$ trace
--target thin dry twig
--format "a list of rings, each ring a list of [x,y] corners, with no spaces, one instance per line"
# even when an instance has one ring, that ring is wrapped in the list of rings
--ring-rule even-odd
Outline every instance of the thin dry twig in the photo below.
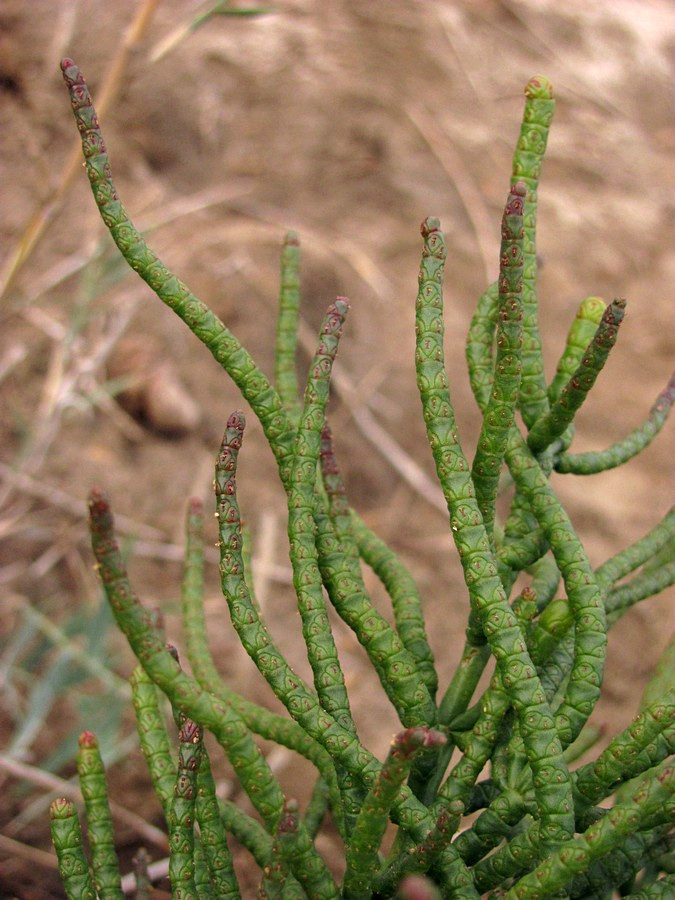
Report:
[[[31,865],[37,865],[52,869],[58,869],[57,857],[53,851],[51,853],[31,846],[22,842],[6,836],[0,833],[0,849],[12,857],[20,857],[29,861]]]
[[[121,335],[125,331],[135,312],[135,304],[126,302],[106,324],[106,331],[97,340],[89,336],[86,342],[80,338],[69,341],[64,339],[68,333],[64,325],[43,311],[26,310],[26,316],[45,331],[54,342],[42,394],[34,417],[38,424],[22,454],[17,466],[17,472],[30,475],[38,471],[57,435],[62,414],[69,406],[76,406],[84,388],[95,383],[94,374],[102,367]],[[0,490],[0,507],[6,503],[13,489],[13,479],[6,479],[5,489]]]
[[[454,186],[475,236],[478,250],[482,262],[485,281],[489,284],[494,278],[495,260],[497,259],[496,246],[496,233],[484,199],[470,171],[452,144],[450,137],[439,129],[427,111],[420,106],[407,105],[404,110],[406,115],[438,161]]]
[[[47,792],[69,798],[76,802],[81,801],[81,793],[78,785],[36,767],[19,761],[5,754],[0,754],[0,768],[10,776],[27,782]],[[166,835],[159,829],[147,822],[142,817],[116,802],[110,801],[111,813],[145,840],[164,851],[168,850],[168,840]]]
[[[50,195],[50,199],[37,210],[28,223],[13,254],[9,258],[0,277],[0,300],[10,290],[22,268],[34,250],[48,225],[53,218],[81,166],[81,144],[79,139],[75,139],[59,178],[57,187]],[[133,49],[142,39],[149,27],[159,0],[146,0],[140,6],[132,22],[119,45],[101,86],[97,103],[99,115],[103,115],[115,98],[123,79],[130,55]]]
[[[44,501],[73,515],[79,520],[85,521],[88,514],[87,503],[83,500],[79,500],[61,489],[13,469],[0,460],[0,479],[12,484],[14,489],[37,499]],[[161,542],[164,537],[164,533],[154,527],[137,521],[118,513],[116,517],[116,526],[120,532],[132,535],[144,540]]]

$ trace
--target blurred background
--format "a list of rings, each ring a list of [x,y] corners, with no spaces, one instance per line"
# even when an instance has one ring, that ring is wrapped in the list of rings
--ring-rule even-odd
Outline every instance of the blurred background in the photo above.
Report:
[[[156,251],[224,321],[271,374],[280,246],[286,228],[296,228],[302,242],[302,372],[324,309],[340,293],[353,303],[340,351],[330,418],[352,502],[367,522],[401,554],[421,586],[443,690],[460,654],[468,602],[424,434],[414,374],[414,307],[422,218],[440,216],[450,248],[446,280],[446,353],[464,449],[472,456],[480,422],[465,375],[464,342],[475,301],[497,274],[500,220],[529,77],[541,73],[553,79],[558,102],[540,187],[538,243],[541,319],[547,374],[551,376],[579,302],[588,295],[628,297],[628,312],[616,349],[579,418],[574,450],[602,449],[640,423],[669,377],[672,355],[672,56],[675,14],[667,0],[555,3],[550,0],[275,0],[265,16],[205,16],[213,1],[2,0],[0,4],[1,254],[0,583],[0,894],[35,898],[61,896],[48,837],[47,802],[71,788],[77,736],[85,728],[96,731],[108,762],[125,860],[144,842],[156,859],[164,855],[161,839],[145,826],[161,824],[134,733],[125,683],[134,661],[107,614],[93,570],[85,519],[86,492],[97,483],[111,494],[134,584],[145,603],[163,609],[169,638],[182,648],[178,609],[183,517],[187,496],[202,496],[209,510],[213,461],[228,412],[242,404],[235,387],[186,328],[119,259],[97,213],[81,163],[72,156],[77,137],[58,63],[67,54],[81,66],[97,104],[121,199]],[[653,526],[672,503],[671,429],[624,469],[583,480],[553,476],[595,567]],[[256,589],[273,632],[299,672],[306,672],[287,556],[285,499],[259,425],[251,415],[238,476],[242,512],[252,530]],[[663,595],[623,619],[612,633],[604,696],[592,719],[610,735],[630,721],[653,664],[673,629],[672,598]],[[335,627],[362,740],[381,757],[397,725],[360,648],[347,628]],[[215,550],[209,550],[206,605],[215,656],[226,678],[248,696],[276,708],[273,698],[236,642],[218,586]],[[289,794],[305,798],[308,772],[287,752],[271,748],[270,760]],[[240,797],[224,763],[218,771],[223,795]],[[373,578],[367,577],[377,603],[389,614]],[[217,539],[210,520],[207,547]]]

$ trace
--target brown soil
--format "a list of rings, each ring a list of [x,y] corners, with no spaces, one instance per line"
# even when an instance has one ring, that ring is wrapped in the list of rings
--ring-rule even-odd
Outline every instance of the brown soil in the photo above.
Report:
[[[281,0],[266,18],[215,19],[154,64],[151,52],[196,4],[162,0],[147,38],[134,50],[117,99],[102,120],[121,197],[162,258],[228,323],[266,371],[271,372],[280,241],[287,226],[298,230],[303,244],[303,315],[312,331],[336,293],[353,301],[338,367],[354,388],[337,396],[331,413],[337,446],[354,506],[406,561],[420,585],[443,687],[461,651],[467,599],[445,515],[403,479],[363,433],[364,412],[373,407],[377,421],[429,477],[434,477],[415,388],[413,323],[420,222],[428,213],[441,217],[452,250],[446,289],[446,341],[452,389],[464,447],[472,455],[479,423],[465,372],[463,344],[475,300],[496,272],[499,220],[521,115],[524,83],[538,71],[553,79],[559,100],[540,192],[540,291],[547,372],[551,375],[578,302],[586,295],[627,296],[630,308],[617,347],[579,419],[575,449],[603,448],[640,422],[668,378],[672,341],[668,288],[673,269],[668,171],[672,158],[668,55],[675,33],[672,6],[665,1],[560,3],[549,0],[379,0]],[[117,265],[82,172],[56,210],[43,237],[2,302],[2,362],[11,364],[2,386],[3,585],[1,729],[5,762],[22,733],[21,760],[40,768],[57,747],[71,760],[77,733],[90,725],[72,695],[55,698],[35,735],[22,732],[38,676],[50,673],[58,652],[23,634],[31,606],[84,642],[74,614],[93,616],[100,600],[80,507],[91,485],[102,484],[136,536],[130,574],[145,603],[163,608],[170,638],[182,646],[178,617],[179,549],[185,499],[194,493],[210,503],[211,465],[225,418],[241,399],[208,353],[133,275]],[[83,68],[95,98],[138,3],[5,0],[0,9],[2,255],[11,258],[32,214],[52,197],[75,135],[57,61],[68,54]],[[625,469],[588,479],[553,478],[594,565],[645,533],[670,505],[668,434]],[[263,603],[271,629],[298,669],[306,675],[286,556],[284,498],[260,428],[251,415],[240,467],[240,502],[252,529]],[[630,720],[654,663],[672,632],[672,607],[664,594],[622,619],[611,636],[605,691],[592,720],[611,735]],[[130,418],[111,397],[105,361],[122,333],[149,337],[164,373],[198,405],[200,425],[184,410],[188,431],[172,436]],[[49,848],[46,808],[30,807],[41,790],[4,769],[0,805],[0,893],[33,899],[61,895],[55,872],[29,851]],[[397,725],[351,632],[335,625],[361,738],[381,758]],[[229,681],[252,699],[275,705],[233,636],[210,561],[207,604],[214,655]],[[117,801],[159,824],[137,749],[109,770]],[[273,751],[272,761],[287,793],[305,800],[309,773],[288,754]],[[126,677],[134,660],[112,626],[104,641],[109,665]],[[142,841],[122,825],[119,838],[127,859]],[[92,678],[76,687],[78,698],[104,691]],[[115,740],[134,729],[126,715]],[[74,766],[60,762],[58,775],[71,776]],[[387,603],[368,579],[383,612]]]

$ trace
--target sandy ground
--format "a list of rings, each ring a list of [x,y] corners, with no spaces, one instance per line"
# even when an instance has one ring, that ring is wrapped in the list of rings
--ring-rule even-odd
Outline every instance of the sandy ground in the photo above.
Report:
[[[275,13],[255,20],[220,17],[156,60],[165,40],[197,4],[163,0],[145,37],[133,51],[118,94],[102,121],[121,197],[162,258],[231,326],[265,370],[271,373],[279,247],[285,228],[296,228],[302,241],[303,317],[310,336],[335,294],[349,295],[353,305],[340,352],[332,421],[350,495],[361,514],[405,558],[422,591],[443,687],[461,651],[467,599],[444,513],[392,466],[392,452],[373,446],[373,429],[381,428],[433,480],[414,379],[414,304],[422,218],[440,216],[452,251],[446,286],[446,343],[453,396],[465,449],[472,455],[480,422],[468,386],[462,348],[475,300],[496,273],[499,220],[528,77],[541,72],[554,80],[558,104],[540,191],[540,298],[547,373],[551,375],[576,307],[585,295],[626,296],[630,306],[618,345],[579,419],[575,449],[603,448],[640,422],[668,378],[672,353],[672,245],[672,129],[669,56],[675,35],[673,7],[666,2],[599,2],[399,0],[278,0]],[[171,640],[182,646],[177,614],[184,499],[193,494],[210,501],[213,460],[224,421],[241,400],[210,355],[140,282],[118,264],[80,172],[2,302],[2,620],[2,753],[41,768],[59,747],[58,775],[70,776],[75,736],[89,724],[82,709],[109,709],[110,739],[119,743],[133,728],[93,678],[36,710],[38,676],[51,673],[58,651],[40,639],[33,608],[83,643],[100,601],[80,506],[92,484],[105,486],[133,541],[132,578],[145,603],[163,607]],[[72,56],[84,70],[95,98],[139,3],[4,0],[0,5],[1,246],[5,267],[34,212],[54,196],[75,130],[57,64],[62,55]],[[584,480],[553,477],[594,566],[644,533],[664,515],[673,497],[668,447],[672,429],[625,469]],[[238,476],[242,508],[253,533],[258,590],[272,630],[299,671],[307,673],[289,581],[284,499],[261,429],[252,417]],[[623,619],[612,634],[604,695],[592,721],[612,734],[630,719],[655,660],[672,632],[672,598],[664,595]],[[24,844],[24,850],[0,842],[1,895],[36,898],[60,896],[53,870],[29,850],[48,849],[46,810],[29,806],[40,791],[5,770],[0,808],[0,833]],[[381,757],[397,725],[352,634],[338,622],[336,632],[363,741]],[[214,653],[229,681],[251,697],[271,704],[267,689],[236,645],[210,561],[207,606]],[[136,749],[110,770],[118,801],[160,823]],[[158,371],[141,425],[111,400],[114,374],[143,376]],[[305,797],[307,774],[288,754],[273,750],[272,761],[288,793]],[[129,674],[134,661],[111,625],[97,651],[121,676]],[[163,415],[184,429],[172,438],[155,428]],[[129,855],[139,838],[122,824],[120,841]],[[387,606],[372,578],[368,580],[384,613]],[[147,410],[169,396],[168,412]]]

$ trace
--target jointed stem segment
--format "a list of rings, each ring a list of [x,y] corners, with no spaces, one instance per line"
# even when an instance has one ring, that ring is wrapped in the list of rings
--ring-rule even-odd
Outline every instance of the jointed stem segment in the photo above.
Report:
[[[527,185],[528,191],[524,206],[524,230],[523,317],[522,384],[520,394],[520,408],[525,422],[528,427],[549,409],[544,375],[542,349],[538,318],[536,234],[538,187],[542,164],[555,107],[553,86],[545,76],[534,76],[527,84],[525,90],[526,99],[521,130],[513,159],[512,184],[520,181]]]
[[[96,737],[91,732],[85,731],[80,736],[78,743],[77,767],[80,786],[85,803],[87,823],[87,831],[91,853],[93,874],[97,893],[102,900],[121,900],[122,896],[121,882],[118,859],[114,846],[114,834],[112,818],[109,807],[105,773]]]
[[[486,530],[492,539],[497,488],[509,434],[514,422],[521,381],[522,310],[523,274],[523,200],[528,190],[522,182],[517,182],[511,189],[503,215],[500,260],[500,275],[498,283],[499,299],[495,365],[490,398],[485,409],[483,423],[471,472],[478,503]]]

